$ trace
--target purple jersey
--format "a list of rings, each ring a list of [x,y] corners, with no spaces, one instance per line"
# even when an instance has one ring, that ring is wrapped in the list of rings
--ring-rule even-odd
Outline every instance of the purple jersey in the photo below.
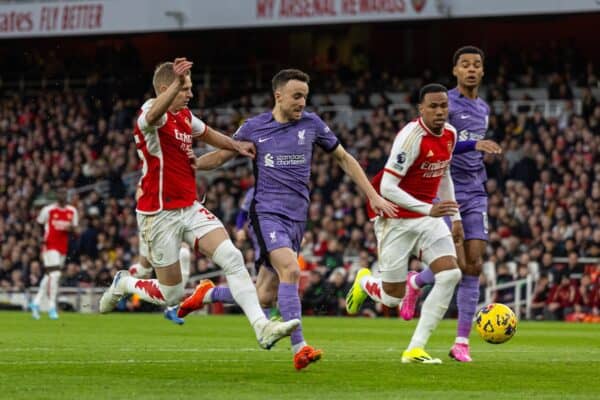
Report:
[[[256,158],[254,162],[255,188],[253,211],[257,213],[278,214],[295,221],[306,221],[309,201],[309,185],[311,169],[311,163],[314,145],[318,145],[328,152],[333,151],[339,143],[337,138],[323,121],[315,113],[303,112],[300,120],[286,123],[280,123],[275,120],[271,112],[267,112],[246,120],[233,137],[237,140],[250,141],[256,145]]]
[[[480,98],[470,99],[462,95],[456,87],[448,92],[449,102],[449,123],[455,127],[458,133],[458,141],[475,140],[484,139],[488,128],[488,117],[490,109],[486,102]],[[484,183],[487,179],[485,168],[483,162],[483,153],[475,151],[453,155],[451,163],[451,171],[457,199],[479,195],[486,195]]]

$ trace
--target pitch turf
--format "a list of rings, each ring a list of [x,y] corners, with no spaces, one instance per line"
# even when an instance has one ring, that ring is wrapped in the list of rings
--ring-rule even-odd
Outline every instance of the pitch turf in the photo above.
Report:
[[[301,372],[293,370],[288,340],[281,341],[272,351],[260,350],[245,319],[240,316],[190,316],[184,326],[176,326],[156,314],[85,315],[62,313],[60,321],[50,321],[45,314],[40,321],[33,321],[27,313],[0,312],[0,399],[213,399],[378,399],[425,398],[448,399],[597,399],[600,395],[600,325],[584,325],[557,323],[520,323],[516,336],[508,343],[501,345],[485,344],[477,336],[472,337],[474,364],[459,364],[448,359],[447,352],[454,335],[455,321],[444,321],[433,336],[428,349],[433,356],[441,357],[445,364],[434,366],[400,364],[400,356],[416,324],[395,319],[309,318],[304,319],[304,330],[309,341],[325,351],[324,359]]]

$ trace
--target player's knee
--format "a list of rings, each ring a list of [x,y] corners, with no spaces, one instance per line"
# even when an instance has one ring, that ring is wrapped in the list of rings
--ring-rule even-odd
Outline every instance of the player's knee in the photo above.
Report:
[[[465,275],[474,276],[478,276],[481,274],[482,268],[482,263],[471,263],[467,262],[464,267],[463,271]]]
[[[289,263],[280,268],[278,272],[282,281],[291,282],[299,282],[300,277],[300,273],[299,266],[295,263]]]
[[[217,247],[212,256],[212,261],[222,268],[226,275],[235,274],[245,270],[245,266],[242,254],[239,249],[236,248],[230,240],[225,240]]]
[[[456,286],[460,280],[462,276],[460,269],[456,268],[452,268],[454,269],[444,270],[435,274],[435,284],[438,284],[450,286]]]

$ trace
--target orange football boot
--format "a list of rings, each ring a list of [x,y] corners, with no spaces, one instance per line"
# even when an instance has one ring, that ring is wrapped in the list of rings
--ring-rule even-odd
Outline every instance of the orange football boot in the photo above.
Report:
[[[177,317],[182,318],[194,311],[201,309],[204,305],[203,300],[207,292],[211,289],[215,287],[214,283],[210,280],[201,280],[197,286],[192,294],[181,302],[177,312]]]
[[[319,349],[315,349],[308,345],[299,350],[294,356],[294,365],[297,371],[305,368],[311,363],[313,363],[321,359],[323,354],[323,351]]]

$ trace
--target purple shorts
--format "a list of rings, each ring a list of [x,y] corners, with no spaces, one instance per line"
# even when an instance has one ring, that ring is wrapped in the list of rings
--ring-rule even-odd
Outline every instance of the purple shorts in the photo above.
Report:
[[[457,192],[457,202],[459,203],[462,222],[465,237],[464,238],[465,240],[481,240],[488,241],[488,227],[487,204],[488,200],[487,196],[478,195],[467,199],[463,198],[459,200]],[[452,229],[452,224],[449,217],[444,217],[445,221],[449,228]]]
[[[460,212],[465,236],[465,240],[481,240],[488,241],[488,216],[487,212],[488,208],[488,197],[484,195],[480,195],[469,197],[464,197],[457,193],[457,201],[460,206]]]
[[[273,250],[286,247],[291,249],[298,254],[305,230],[306,222],[302,221],[294,221],[276,214],[258,214],[250,212],[250,229],[253,234],[251,236],[256,254],[255,259],[257,268],[263,264],[271,267],[268,255]]]

